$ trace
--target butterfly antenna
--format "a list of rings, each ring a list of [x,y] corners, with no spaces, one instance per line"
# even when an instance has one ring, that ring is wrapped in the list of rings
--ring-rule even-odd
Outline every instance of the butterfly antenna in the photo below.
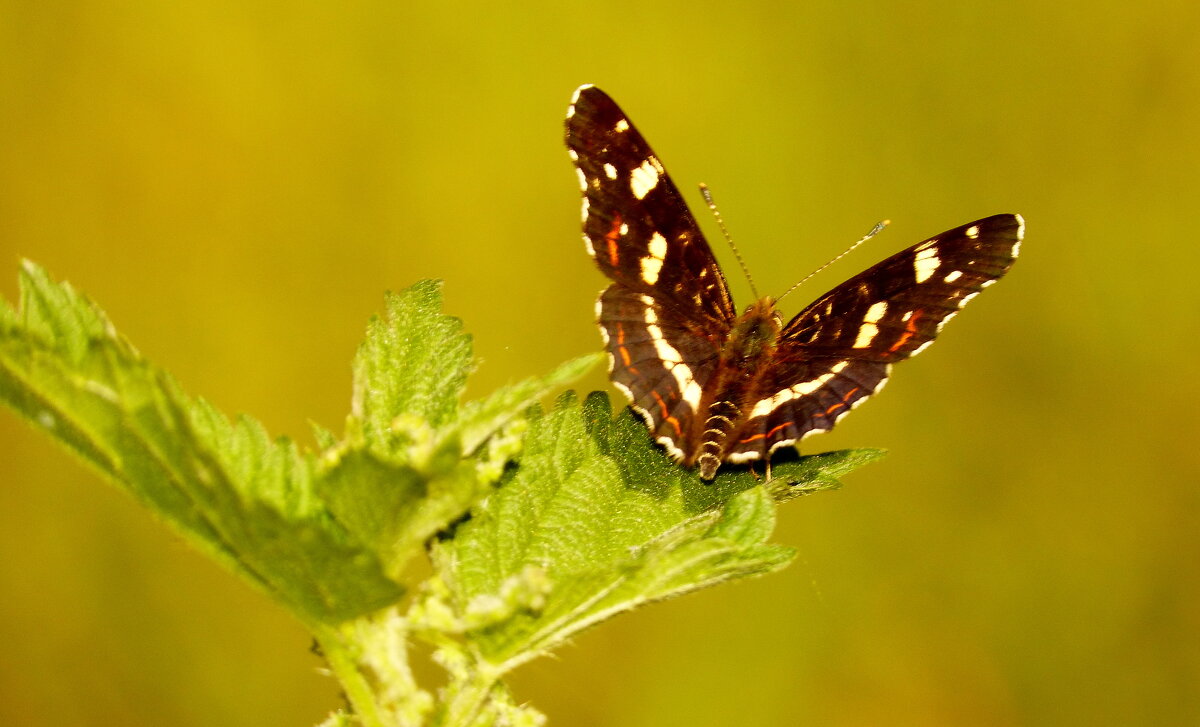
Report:
[[[727,242],[734,254],[750,286],[753,297],[758,300],[759,296],[748,268],[727,229],[716,205],[711,192],[706,184],[702,183],[699,186],[701,193],[704,198]]]
[[[844,251],[829,261],[818,268],[801,280],[795,284],[776,299],[776,303],[781,300],[810,279],[830,266],[879,233],[890,224],[890,220],[884,220],[875,224],[873,228],[863,237],[854,243]]]

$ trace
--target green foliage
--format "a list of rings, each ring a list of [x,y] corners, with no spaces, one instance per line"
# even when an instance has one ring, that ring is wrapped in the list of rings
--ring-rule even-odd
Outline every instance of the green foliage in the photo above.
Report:
[[[633,459],[623,445],[646,439],[644,425],[627,410],[614,421],[606,395],[594,394],[582,405],[568,393],[548,415],[533,413],[519,467],[512,470],[499,490],[436,548],[436,561],[478,652],[501,671],[554,646],[597,621],[636,606],[732,578],[767,572],[785,565],[793,556],[790,548],[764,544],[774,525],[774,504],[746,472],[712,486],[703,484],[694,473],[675,467],[656,449],[641,447]],[[714,505],[727,498],[725,509]]]
[[[403,589],[384,575],[380,562],[325,512],[315,490],[313,458],[286,440],[272,441],[258,423],[244,417],[233,424],[204,401],[186,398],[173,378],[146,362],[115,330],[101,311],[67,285],[55,285],[38,267],[27,263],[22,271],[20,311],[0,305],[0,397],[16,411],[57,439],[172,525],[193,544],[293,609],[305,621],[336,621],[376,609],[398,600]]]
[[[474,356],[460,320],[441,314],[440,284],[425,281],[387,298],[385,315],[372,319],[355,361],[352,409],[342,438],[317,429],[318,453],[275,438],[245,415],[232,422],[204,401],[186,396],[172,377],[143,359],[91,302],[27,262],[22,270],[20,308],[0,304],[0,399],[142,502],[193,543],[290,609],[312,629],[355,711],[331,715],[325,725],[413,725],[542,724],[540,713],[514,703],[500,677],[520,663],[546,653],[584,628],[638,606],[732,579],[771,572],[790,562],[792,549],[769,543],[777,502],[836,486],[838,477],[882,454],[874,449],[830,453],[779,464],[765,484],[753,473],[728,467],[710,484],[670,462],[627,408],[614,417],[606,394],[564,394],[548,412],[530,403],[586,372],[600,357],[581,357],[547,374],[507,386],[480,401],[460,402]],[[415,684],[405,656],[412,635],[429,642],[450,679],[437,698]],[[405,567],[429,545],[434,576],[414,584]],[[401,598],[416,586],[416,597],[401,611]]]

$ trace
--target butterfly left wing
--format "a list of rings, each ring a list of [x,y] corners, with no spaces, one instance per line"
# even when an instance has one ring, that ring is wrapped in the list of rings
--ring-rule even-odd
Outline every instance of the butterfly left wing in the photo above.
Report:
[[[577,172],[583,197],[582,210],[583,238],[595,263],[614,282],[603,292],[598,303],[598,320],[609,352],[611,381],[629,397],[635,409],[645,418],[652,433],[676,460],[683,460],[693,449],[704,420],[698,416],[703,392],[717,369],[720,353],[736,316],[723,274],[709,246],[681,196],[653,150],[616,103],[600,89],[585,84],[576,91],[566,119],[565,140]]]
[[[882,387],[893,364],[917,354],[933,342],[945,323],[976,295],[1004,275],[1016,259],[1025,226],[1019,215],[1000,214],[969,223],[924,241],[890,257],[832,289],[803,310],[784,327],[771,367],[747,407],[748,414],[737,439],[724,454],[733,462],[762,458],[778,448],[795,442],[812,432],[829,430],[846,413]]]

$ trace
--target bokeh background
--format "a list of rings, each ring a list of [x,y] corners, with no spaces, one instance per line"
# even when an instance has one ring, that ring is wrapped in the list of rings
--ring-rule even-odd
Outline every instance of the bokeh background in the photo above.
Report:
[[[351,355],[383,292],[429,277],[445,278],[446,307],[473,330],[482,366],[470,384],[475,395],[601,346],[591,307],[603,283],[579,243],[577,185],[560,138],[569,94],[583,81],[603,86],[628,110],[694,204],[696,182],[709,182],[762,291],[778,293],[887,216],[893,227],[788,300],[787,312],[888,253],[978,216],[1019,211],[1029,222],[1022,260],[924,355],[900,368],[885,393],[807,448],[888,447],[892,456],[848,478],[847,488],[783,506],[776,539],[801,551],[788,571],[623,615],[514,676],[515,691],[561,725],[1200,725],[1199,258],[1196,211],[1200,192],[1200,7],[1196,3],[882,2],[405,3],[0,1],[0,293],[12,301],[19,257],[30,257],[93,296],[142,351],[227,412],[251,412],[275,432],[310,442],[309,420],[338,430],[348,407]],[[128,499],[6,412],[0,416],[0,724],[35,727],[312,725],[341,702],[303,632],[283,611],[187,548]],[[749,290],[706,214],[699,213],[743,305]],[[599,373],[580,388],[605,387]]]

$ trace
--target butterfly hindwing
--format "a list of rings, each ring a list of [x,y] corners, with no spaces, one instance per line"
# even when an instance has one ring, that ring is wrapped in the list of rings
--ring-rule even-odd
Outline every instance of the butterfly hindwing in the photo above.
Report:
[[[736,462],[765,458],[778,448],[798,442],[810,433],[831,430],[839,419],[864,400],[881,389],[890,371],[890,364],[852,358],[795,356],[794,352],[778,352],[775,367],[766,377],[758,394],[745,402],[743,423],[736,437],[730,443],[724,454],[725,459]]]
[[[659,305],[655,299],[620,284],[613,284],[603,292],[598,304],[599,320],[611,358],[611,381],[628,396],[635,408],[646,420],[656,440],[665,445],[675,460],[683,459],[695,436],[699,403],[718,366],[720,343],[696,332],[692,321],[678,315],[673,309]]]

